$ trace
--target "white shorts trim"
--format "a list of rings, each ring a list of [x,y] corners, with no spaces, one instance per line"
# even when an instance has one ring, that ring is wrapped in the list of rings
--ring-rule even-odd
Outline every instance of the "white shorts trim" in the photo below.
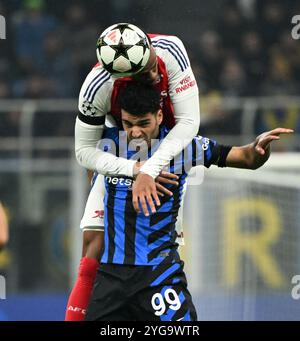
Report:
[[[104,232],[104,227],[100,228],[102,227],[94,226],[96,227],[85,227],[81,230],[84,232],[87,231],[91,231]]]

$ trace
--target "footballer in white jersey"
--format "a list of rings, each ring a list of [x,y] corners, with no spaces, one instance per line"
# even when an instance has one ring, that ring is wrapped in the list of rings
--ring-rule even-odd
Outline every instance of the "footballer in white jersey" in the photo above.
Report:
[[[117,104],[118,89],[133,78],[148,78],[161,94],[161,104],[165,119],[164,125],[172,129],[157,151],[141,168],[140,172],[150,175],[154,180],[163,168],[187,145],[198,132],[200,121],[198,89],[186,51],[180,39],[174,36],[154,35],[149,35],[151,42],[151,52],[148,62],[142,72],[131,77],[120,77],[110,74],[99,62],[89,73],[81,89],[79,99],[79,114],[76,121],[75,134],[75,148],[78,161],[84,167],[105,175],[112,175],[121,174],[127,176],[134,176],[134,161],[116,157],[110,154],[96,150],[97,141],[101,139],[106,116],[113,116],[120,127],[120,110]]]

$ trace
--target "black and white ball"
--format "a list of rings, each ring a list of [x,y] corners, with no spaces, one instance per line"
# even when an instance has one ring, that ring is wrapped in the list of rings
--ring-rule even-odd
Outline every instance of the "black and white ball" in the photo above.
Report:
[[[150,57],[150,41],[146,34],[136,26],[128,23],[120,23],[108,27],[100,36],[97,43],[97,49],[96,49],[98,60],[109,73],[120,76],[127,75],[131,75],[137,73],[143,69]]]

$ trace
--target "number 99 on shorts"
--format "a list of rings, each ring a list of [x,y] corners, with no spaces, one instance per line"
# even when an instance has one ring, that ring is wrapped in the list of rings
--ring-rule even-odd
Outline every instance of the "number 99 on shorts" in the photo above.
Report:
[[[180,309],[181,305],[181,303],[178,295],[174,289],[166,289],[163,295],[160,293],[156,293],[152,296],[151,303],[152,306],[155,311],[154,315],[159,316],[160,316],[164,314],[165,313],[167,308],[166,303],[169,305],[169,309],[176,311]]]

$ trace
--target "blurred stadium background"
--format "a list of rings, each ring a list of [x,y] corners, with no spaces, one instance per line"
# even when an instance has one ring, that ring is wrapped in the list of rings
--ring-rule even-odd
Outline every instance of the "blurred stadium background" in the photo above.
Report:
[[[0,274],[6,278],[6,300],[0,300],[0,320],[62,320],[68,293],[75,277],[81,252],[81,239],[79,224],[87,194],[88,186],[84,171],[75,163],[73,147],[73,130],[77,109],[77,98],[82,80],[96,61],[95,46],[98,34],[107,26],[116,22],[131,22],[141,26],[148,32],[178,35],[185,42],[200,89],[202,121],[202,134],[224,143],[239,144],[247,143],[264,130],[281,126],[295,129],[296,133],[293,137],[284,137],[281,142],[274,144],[274,154],[266,167],[258,171],[208,170],[202,186],[190,186],[186,198],[184,222],[186,245],[183,251],[188,277],[200,320],[300,320],[300,302],[291,298],[291,278],[300,272],[300,141],[298,132],[300,127],[300,40],[292,40],[292,16],[300,13],[300,1],[218,0],[203,1],[141,0],[80,1],[36,0],[0,0],[0,14],[6,18],[7,29],[6,40],[0,40],[0,198],[9,215],[10,243],[0,253]]]

